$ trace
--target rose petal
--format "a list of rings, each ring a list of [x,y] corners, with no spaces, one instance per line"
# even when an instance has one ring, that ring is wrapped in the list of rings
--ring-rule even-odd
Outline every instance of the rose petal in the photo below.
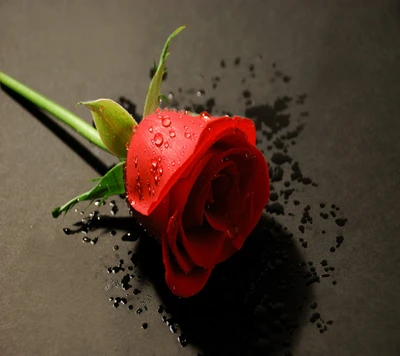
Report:
[[[225,233],[205,227],[201,227],[189,231],[185,231],[181,228],[180,232],[182,243],[189,256],[197,266],[205,268],[211,268],[214,266],[222,248],[225,238]]]
[[[220,263],[224,261],[230,257],[235,253],[238,251],[234,246],[233,244],[233,240],[225,240],[223,247],[221,250],[219,255],[218,256],[216,264]]]
[[[178,247],[177,240],[178,242],[178,234],[180,229],[181,223],[181,213],[177,210],[173,216],[169,220],[167,230],[167,237],[166,239],[173,255],[178,265],[183,272],[186,273],[190,272],[195,266],[193,262],[188,255],[184,249]]]
[[[200,291],[204,286],[208,279],[211,273],[212,269],[205,269],[198,267],[194,268],[191,272],[185,273],[181,270],[171,258],[171,254],[164,236],[163,238],[162,250],[164,265],[166,270],[165,273],[165,278],[167,285],[172,292],[176,295],[183,297],[189,297],[194,295]]]
[[[178,179],[184,178],[184,172],[190,173],[194,167],[214,143],[228,135],[244,136],[250,145],[255,143],[255,130],[254,123],[249,119],[237,117],[231,118],[227,116],[219,117],[210,117],[203,115],[196,117],[172,111],[164,110],[150,115],[143,119],[133,137],[129,146],[125,175],[127,196],[132,207],[143,215],[149,215],[166,195]],[[161,124],[167,115],[170,122],[168,126]],[[150,190],[145,189],[148,181]],[[162,174],[159,173],[159,168],[162,168]]]
[[[215,186],[214,191],[216,192],[214,196],[214,202],[206,213],[206,217],[209,224],[214,228],[220,231],[226,231],[229,226],[232,225],[232,221],[235,221],[236,213],[239,209],[238,206],[240,205],[241,201],[240,193],[236,182],[232,181],[230,183],[226,176],[220,176],[225,178],[226,181],[225,186],[225,191],[222,195],[221,188],[218,189],[218,186]],[[214,185],[215,179],[213,182],[213,187]]]

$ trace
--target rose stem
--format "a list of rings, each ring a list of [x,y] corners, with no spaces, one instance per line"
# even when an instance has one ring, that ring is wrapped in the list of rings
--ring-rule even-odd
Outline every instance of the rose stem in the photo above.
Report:
[[[9,76],[2,72],[0,72],[0,84],[2,84],[9,88],[40,108],[51,114],[74,130],[83,137],[92,143],[101,148],[108,151],[101,139],[96,129],[91,126],[79,117],[56,103],[33,90]]]

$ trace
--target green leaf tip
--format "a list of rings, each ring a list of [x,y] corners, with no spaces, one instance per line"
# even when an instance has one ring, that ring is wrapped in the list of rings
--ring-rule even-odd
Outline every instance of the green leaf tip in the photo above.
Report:
[[[114,101],[109,99],[100,99],[93,101],[81,102],[76,105],[83,105],[90,110],[98,132],[102,141],[109,151],[119,158],[126,158],[127,152],[127,147],[138,125],[132,116],[120,105]]]
[[[164,74],[165,62],[169,55],[168,50],[171,40],[179,34],[187,26],[181,26],[174,31],[168,38],[165,44],[161,54],[159,63],[156,71],[150,83],[147,94],[144,108],[143,117],[145,117],[154,112],[157,108],[159,104],[160,90],[162,82],[162,78]]]
[[[71,200],[62,206],[56,208],[52,211],[52,215],[55,219],[63,213],[66,214],[70,209],[78,203],[82,201],[88,201],[92,202],[96,199],[101,199],[102,202],[109,197],[113,195],[119,195],[125,193],[124,177],[124,166],[125,162],[120,162],[108,171],[103,177],[98,179],[96,186],[91,189],[91,190],[80,195]]]

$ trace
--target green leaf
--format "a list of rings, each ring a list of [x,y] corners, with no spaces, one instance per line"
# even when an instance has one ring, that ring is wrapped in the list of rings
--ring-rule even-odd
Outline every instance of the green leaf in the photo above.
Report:
[[[172,33],[168,38],[166,42],[162,51],[160,59],[156,72],[151,81],[147,94],[144,108],[143,117],[147,116],[155,111],[159,104],[159,100],[160,90],[162,82],[162,78],[164,73],[165,62],[169,54],[167,51],[171,40],[183,30],[187,26],[181,26]]]
[[[70,209],[78,203],[82,201],[88,200],[92,202],[96,199],[101,199],[101,203],[110,196],[123,194],[125,193],[124,176],[124,162],[120,162],[106,173],[102,178],[99,178],[97,185],[89,191],[78,196],[71,200],[67,203],[60,207],[55,208],[52,212],[52,216],[56,218],[63,213],[67,213]]]
[[[102,141],[109,151],[119,158],[126,158],[127,152],[127,144],[129,144],[133,134],[136,130],[137,124],[133,117],[120,105],[114,101],[109,99],[98,99],[100,100],[83,102],[76,104],[86,106],[91,112],[98,132]]]

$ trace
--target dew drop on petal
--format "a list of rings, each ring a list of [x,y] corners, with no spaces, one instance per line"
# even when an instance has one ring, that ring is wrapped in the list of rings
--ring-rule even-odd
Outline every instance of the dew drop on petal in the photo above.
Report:
[[[163,137],[160,133],[156,133],[154,136],[154,141],[155,145],[159,147],[160,146],[162,145],[163,141]]]
[[[161,167],[159,167],[158,171],[160,175],[160,177],[163,173],[163,168]]]
[[[172,138],[174,138],[176,135],[175,131],[171,130],[169,133],[169,136]]]
[[[134,157],[134,161],[135,169],[137,167],[138,163],[138,156],[135,155]]]
[[[169,143],[167,142],[165,142],[164,145],[165,148],[168,148],[169,147]]]
[[[169,116],[164,116],[164,118],[162,118],[162,125],[165,127],[169,127],[171,124],[171,119],[170,121]]]
[[[186,130],[188,130],[188,126],[185,125],[184,128]]]
[[[149,128],[149,132],[152,133],[153,132],[153,128],[151,125]]]
[[[156,169],[158,165],[158,163],[157,159],[154,158],[151,162],[152,168]]]
[[[189,139],[191,138],[191,134],[188,132],[186,132],[185,135],[186,138]]]

